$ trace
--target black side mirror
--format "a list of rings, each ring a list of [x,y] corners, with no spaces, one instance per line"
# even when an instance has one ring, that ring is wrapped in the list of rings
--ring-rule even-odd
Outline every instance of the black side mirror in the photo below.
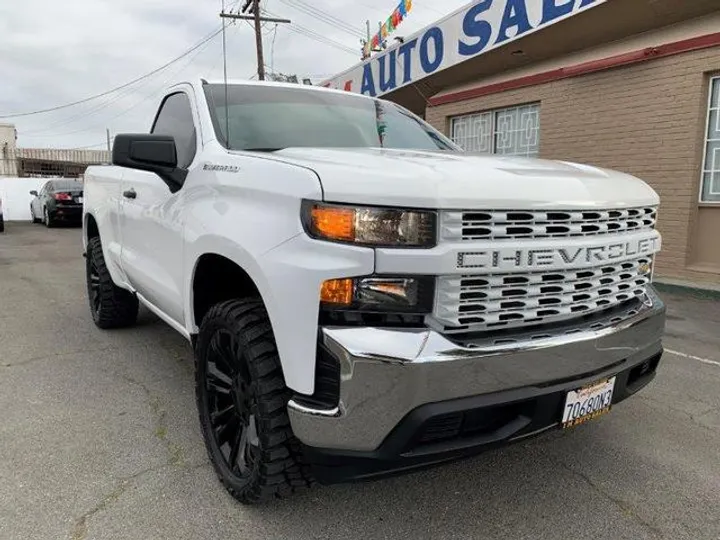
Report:
[[[38,192],[36,190],[32,190],[28,193],[30,193],[30,195],[34,196],[38,196]]]
[[[112,161],[113,165],[156,173],[168,186],[172,192],[176,192],[183,184],[188,171],[177,167],[177,154],[175,142],[173,136],[150,134],[121,134],[116,136],[114,141]]]

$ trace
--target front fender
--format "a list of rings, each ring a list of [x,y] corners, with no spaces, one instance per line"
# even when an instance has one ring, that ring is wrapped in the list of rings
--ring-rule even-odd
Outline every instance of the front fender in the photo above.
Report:
[[[301,393],[310,394],[314,393],[314,371],[316,355],[320,289],[324,280],[368,275],[374,272],[374,249],[364,248],[312,240],[304,232],[263,255],[259,261],[267,287],[268,295],[263,297],[269,313],[286,381],[289,387]]]
[[[190,255],[196,262],[204,253],[215,253],[233,261],[249,275],[260,293],[270,319],[287,387],[304,394],[312,394],[314,390],[314,370],[316,354],[320,290],[323,280],[372,274],[374,267],[374,253],[372,249],[315,241],[301,233],[256,258],[238,244],[226,238],[218,237],[206,237],[198,239],[197,246],[202,245],[202,249],[197,249]],[[186,285],[186,326],[192,334],[197,332],[197,324],[192,318],[194,270],[188,277]]]

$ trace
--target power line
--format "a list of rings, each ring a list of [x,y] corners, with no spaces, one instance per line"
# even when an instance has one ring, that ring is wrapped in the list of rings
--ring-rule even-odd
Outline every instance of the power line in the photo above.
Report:
[[[343,44],[313,30],[296,23],[292,24],[287,26],[288,29],[294,32],[319,42],[336,48],[357,56],[357,50]],[[266,13],[275,16],[274,14],[266,10]]]
[[[357,38],[365,37],[363,32],[341,20],[310,5],[300,0],[279,0],[283,3],[287,5],[335,28],[351,35]]]
[[[427,4],[420,4],[415,0],[413,3],[413,9],[415,9],[419,6],[431,11],[440,15],[445,15],[448,13],[447,11],[443,12]],[[358,0],[354,0],[354,2],[363,6],[368,7],[372,9],[380,11],[381,10],[385,10],[385,7],[382,7],[374,5],[368,4],[367,1]]]
[[[73,102],[62,105],[34,111],[19,113],[0,115],[0,119],[16,118],[23,117],[56,111],[88,102],[108,95],[128,87],[151,76],[162,71],[174,63],[185,57],[222,32],[222,27],[219,28],[204,38],[198,43],[179,56],[150,72],[143,75],[124,84],[104,92]]]
[[[211,41],[208,41],[199,49],[181,66],[162,81],[158,87],[151,92],[117,114],[106,119],[103,119],[88,125],[93,126],[97,126],[101,123],[106,124],[126,114],[140,105],[164,93],[170,83],[183,71],[189,67],[204,50],[210,45]],[[39,135],[28,134],[31,132],[20,132],[23,137],[29,136],[33,138],[62,137],[95,130],[95,127],[89,127],[82,129],[74,130],[69,132]],[[72,123],[73,119],[83,118],[94,114],[94,111],[107,107],[111,102],[109,102],[99,107],[86,112],[86,114],[73,117],[63,124]],[[37,130],[31,133],[45,132],[50,131],[56,126],[43,130]]]
[[[357,50],[351,48],[327,37],[299,25],[295,24],[294,26],[289,26],[288,29],[293,32],[304,36],[319,42],[356,56],[358,54]]]
[[[106,146],[107,142],[103,140],[103,142],[95,144],[82,146],[75,147],[72,149],[76,150],[89,149],[98,147],[102,146]]]
[[[365,35],[363,31],[339,18],[332,15],[302,0],[280,0],[286,3],[288,3],[297,9],[300,9],[314,15],[324,21],[328,21],[333,26],[345,28],[350,33],[359,37],[364,37]]]
[[[147,79],[138,86],[132,89],[125,88],[108,100],[98,104],[89,109],[80,113],[40,129],[29,130],[22,132],[23,136],[41,137],[44,135],[32,135],[36,133],[44,133],[69,124],[92,115],[106,108],[125,97],[131,95],[132,92],[144,87],[151,81]],[[194,60],[194,58],[208,46],[211,40],[205,43],[190,59],[189,63],[182,67],[177,71],[173,72],[175,75],[181,71]],[[156,94],[159,90],[152,90],[150,97]],[[165,79],[164,86],[168,79]]]
[[[275,43],[277,36],[278,24],[276,23],[274,27],[274,31],[273,36],[271,47],[271,59],[270,63],[271,67],[271,71],[272,71],[272,67],[274,67],[275,47]]]

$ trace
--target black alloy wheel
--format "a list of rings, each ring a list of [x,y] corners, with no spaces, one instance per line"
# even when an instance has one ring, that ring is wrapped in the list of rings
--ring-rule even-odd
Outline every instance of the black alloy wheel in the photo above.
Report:
[[[220,450],[226,466],[234,474],[241,478],[249,478],[258,457],[259,447],[256,419],[257,405],[250,379],[250,375],[244,362],[237,362],[240,354],[238,340],[228,330],[218,330],[211,339],[206,362],[207,368],[207,393],[208,407],[215,443]]]
[[[89,299],[92,313],[94,320],[98,317],[101,309],[101,305],[100,278],[98,267],[94,257],[88,257],[87,264],[87,280]]]
[[[95,237],[88,240],[86,258],[86,280],[89,305],[94,324],[102,329],[107,329],[125,327],[134,324],[137,318],[139,304],[134,294],[117,286],[113,281],[104,259],[100,237]]]
[[[244,504],[254,504],[286,496],[312,485],[313,481],[309,468],[303,461],[299,442],[293,434],[287,411],[287,403],[291,395],[285,383],[269,319],[261,299],[241,299],[228,301],[212,306],[203,319],[195,346],[196,378],[196,397],[200,422],[208,455],[219,479],[231,495]]]

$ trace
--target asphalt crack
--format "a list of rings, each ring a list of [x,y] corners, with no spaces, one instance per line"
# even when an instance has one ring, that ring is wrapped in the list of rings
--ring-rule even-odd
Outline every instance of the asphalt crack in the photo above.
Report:
[[[619,508],[623,514],[630,518],[650,533],[656,538],[666,538],[661,530],[644,519],[637,513],[630,503],[605,491],[592,480],[589,476],[582,472],[575,470],[565,463],[560,461],[560,465],[574,475],[580,478],[592,488],[596,492]]]
[[[156,466],[147,468],[131,475],[118,480],[118,483],[111,493],[104,497],[98,504],[75,520],[71,534],[71,540],[86,540],[88,532],[89,521],[97,514],[108,510],[117,502],[133,483],[146,475],[173,466],[169,464]],[[187,468],[188,472],[209,466],[210,464],[206,462]]]
[[[18,362],[10,363],[0,364],[0,368],[10,368],[22,366],[36,362],[54,358],[58,358],[80,354],[104,352],[119,349],[115,346],[106,346],[95,349],[89,349],[85,348],[72,351],[58,353],[58,352],[48,354],[29,358]]]
[[[167,413],[160,398],[154,395],[145,383],[125,374],[114,373],[128,383],[136,386],[142,390],[145,394],[147,399],[147,403],[152,412],[154,425],[153,432],[153,436],[159,440],[164,445],[167,455],[167,465],[181,467],[185,467],[185,462],[184,453],[182,447],[168,439]]]
[[[130,480],[122,480],[115,488],[112,492],[100,501],[97,505],[77,519],[73,527],[71,538],[73,540],[85,540],[88,532],[88,521],[97,513],[107,510],[113,503],[117,501],[126,490]]]
[[[697,402],[710,407],[706,410],[700,412],[696,415],[684,410],[674,407],[670,404],[666,404],[646,396],[641,396],[640,401],[646,402],[646,403],[659,408],[666,412],[669,411],[686,417],[696,426],[714,433],[718,430],[700,421],[699,419],[718,410],[717,408],[707,403],[700,401]]]
[[[125,493],[132,482],[147,474],[161,470],[169,466],[167,465],[161,465],[142,470],[129,476],[119,479],[117,484],[111,493],[104,497],[98,504],[75,520],[71,536],[71,540],[85,540],[88,532],[88,522],[98,513],[108,510]]]

